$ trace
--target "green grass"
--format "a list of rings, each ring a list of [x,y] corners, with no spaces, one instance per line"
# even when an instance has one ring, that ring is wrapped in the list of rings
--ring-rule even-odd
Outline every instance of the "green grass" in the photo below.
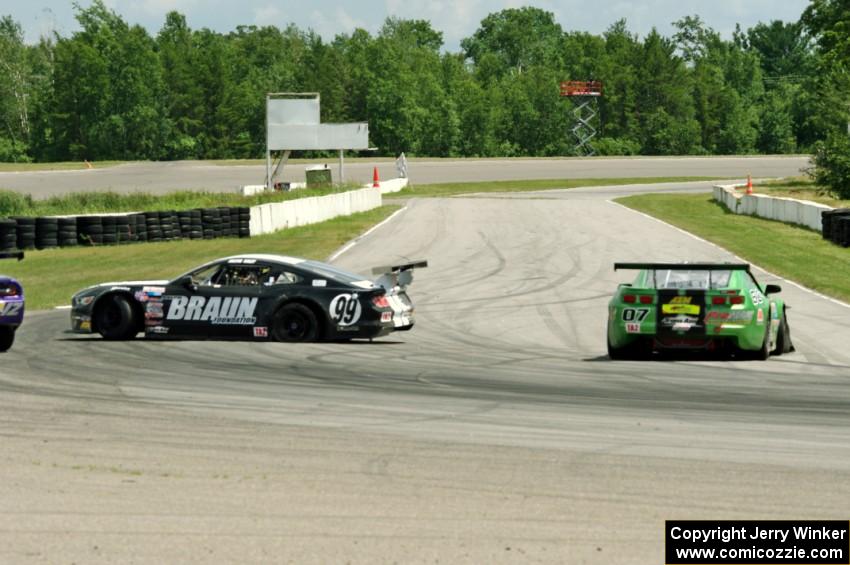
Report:
[[[523,180],[491,181],[413,185],[397,193],[385,195],[385,198],[431,197],[440,197],[473,193],[517,192],[613,185],[642,184],[650,184],[672,182],[687,182],[720,180],[713,177],[628,177],[624,178],[574,179],[545,179]]]
[[[803,200],[808,200],[835,207],[850,207],[850,200],[844,200],[836,198],[829,193],[825,188],[817,185],[811,180],[805,177],[794,177],[775,181],[770,181],[754,186],[755,193],[763,193],[772,196],[793,198]]]
[[[621,204],[651,215],[717,244],[745,259],[775,273],[823,293],[846,301],[850,300],[850,251],[822,239],[821,234],[799,226],[747,216],[734,214],[705,194],[687,195],[666,195],[656,194],[625,197],[615,200]]]
[[[85,162],[63,162],[41,163],[11,163],[5,162],[0,164],[0,172],[28,172],[43,171],[66,170],[80,170],[88,168]],[[90,163],[93,168],[101,168],[112,167],[118,165],[125,164],[125,161],[98,161]]]
[[[20,280],[24,286],[28,309],[43,309],[68,304],[73,293],[89,285],[111,281],[171,279],[199,264],[220,257],[244,253],[273,253],[323,260],[335,250],[399,208],[398,206],[384,206],[373,210],[337,218],[317,224],[284,230],[271,234],[250,238],[225,238],[210,240],[195,240],[86,248],[68,248],[26,252],[26,257],[22,262],[4,261],[0,266],[0,271]]]
[[[197,208],[223,206],[250,206],[314,196],[320,196],[350,190],[362,188],[359,184],[347,183],[339,186],[295,190],[283,192],[266,192],[252,196],[243,196],[234,192],[226,193],[183,190],[170,193],[157,195],[143,192],[123,193],[109,192],[81,192],[41,199],[34,199],[29,195],[7,190],[0,190],[0,217],[9,216],[38,216],[168,210],[183,210]]]

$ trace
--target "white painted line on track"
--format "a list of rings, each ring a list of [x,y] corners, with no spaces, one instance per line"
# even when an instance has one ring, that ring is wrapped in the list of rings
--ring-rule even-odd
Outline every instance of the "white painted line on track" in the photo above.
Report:
[[[70,305],[64,305],[62,306],[58,306],[53,309],[57,310],[69,310],[73,307]]]
[[[329,257],[328,262],[332,262],[340,256],[355,246],[360,241],[379,228],[389,222],[399,214],[407,209],[407,205],[401,208],[382,221],[372,227],[368,230],[345,245]]]
[[[737,260],[748,263],[758,270],[770,276],[774,277],[799,289],[825,300],[840,306],[850,309],[850,304],[825,295],[794,281],[778,275],[767,270],[754,263],[752,263],[726,249],[721,246],[695,235],[685,230],[647,214],[633,209],[611,200],[606,200],[607,203],[613,204],[662,224],[701,242],[705,243],[733,255]]]

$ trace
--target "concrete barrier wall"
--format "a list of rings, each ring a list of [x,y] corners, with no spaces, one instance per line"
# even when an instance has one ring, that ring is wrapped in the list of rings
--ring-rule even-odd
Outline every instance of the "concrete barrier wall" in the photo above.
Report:
[[[283,202],[258,205],[251,208],[250,232],[252,236],[270,233],[283,229],[321,222],[338,216],[347,215],[376,208],[382,205],[381,189],[370,187],[337,194],[303,198]]]
[[[397,192],[408,186],[409,180],[406,178],[397,178],[384,181],[380,181],[380,187],[382,194]]]
[[[719,185],[714,187],[714,199],[724,204],[729,210],[739,214],[752,215],[768,219],[801,225],[822,233],[822,212],[834,209],[829,206],[810,201],[789,198],[775,197],[759,194],[739,194],[735,191],[743,185]]]

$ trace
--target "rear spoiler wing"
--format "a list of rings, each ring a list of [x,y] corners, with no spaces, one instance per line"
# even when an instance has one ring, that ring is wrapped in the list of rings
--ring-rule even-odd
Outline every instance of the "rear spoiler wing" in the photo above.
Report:
[[[373,274],[378,274],[382,275],[374,282],[377,285],[384,288],[387,292],[391,292],[397,287],[403,290],[412,282],[413,276],[413,270],[417,268],[424,268],[428,266],[428,262],[425,259],[402,264],[380,267],[376,267],[372,269]]]
[[[614,263],[614,270],[662,270],[666,269],[673,270],[706,270],[710,271],[725,270],[742,270],[750,272],[750,265],[745,263]]]
[[[18,251],[16,252],[0,252],[0,259],[16,259],[20,262],[24,257],[24,251]]]

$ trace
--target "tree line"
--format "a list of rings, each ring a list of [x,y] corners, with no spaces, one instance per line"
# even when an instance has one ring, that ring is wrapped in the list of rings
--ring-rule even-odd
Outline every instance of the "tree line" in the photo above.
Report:
[[[813,0],[798,22],[769,21],[735,33],[727,40],[694,15],[677,21],[669,38],[653,30],[643,38],[630,31],[625,20],[616,21],[601,35],[563,30],[550,12],[530,7],[507,9],[487,15],[457,53],[444,50],[442,33],[426,21],[388,18],[375,36],[361,28],[327,42],[310,29],[240,26],[228,33],[190,28],[183,14],[170,12],[155,37],[96,0],[88,7],[75,6],[80,30],[65,37],[55,33],[27,45],[20,25],[10,15],[0,19],[0,161],[19,161],[256,158],[264,152],[265,96],[267,92],[320,92],[323,122],[369,121],[371,141],[384,155],[455,156],[553,156],[574,154],[572,104],[557,94],[561,80],[598,80],[604,83],[604,95],[599,101],[599,133],[594,143],[597,153],[612,155],[686,155],[813,152],[820,142],[846,134],[848,111],[848,21],[842,0]]]

